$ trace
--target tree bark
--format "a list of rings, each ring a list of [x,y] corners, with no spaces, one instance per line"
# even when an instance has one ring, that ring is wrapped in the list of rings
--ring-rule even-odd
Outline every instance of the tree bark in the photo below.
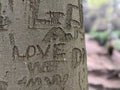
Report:
[[[0,3],[0,90],[88,90],[87,85],[87,71],[86,56],[85,44],[83,24],[82,0],[1,0]]]

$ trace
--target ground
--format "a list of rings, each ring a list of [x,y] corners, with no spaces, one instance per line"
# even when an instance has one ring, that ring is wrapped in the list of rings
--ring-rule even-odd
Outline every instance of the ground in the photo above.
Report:
[[[99,46],[97,42],[93,40],[90,40],[88,36],[86,36],[86,42],[87,56],[88,72],[88,76],[89,90],[120,90],[120,52],[119,52],[115,50],[113,54],[113,56],[109,56],[106,51],[108,51],[103,47]]]

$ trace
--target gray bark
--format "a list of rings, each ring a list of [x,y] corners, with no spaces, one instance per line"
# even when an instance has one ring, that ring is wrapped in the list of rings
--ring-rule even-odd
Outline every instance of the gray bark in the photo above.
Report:
[[[87,90],[87,72],[85,44],[84,36],[83,21],[82,4],[80,0],[0,0],[0,90]]]

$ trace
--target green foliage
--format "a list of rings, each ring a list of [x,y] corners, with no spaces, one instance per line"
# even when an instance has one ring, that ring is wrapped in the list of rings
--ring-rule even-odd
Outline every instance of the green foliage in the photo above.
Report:
[[[108,34],[107,31],[101,32],[97,32],[91,31],[93,32],[89,32],[91,33],[89,34],[91,38],[95,38],[106,39],[108,38]]]
[[[112,42],[112,43],[115,49],[119,51],[120,51],[120,40],[115,40],[113,41]]]
[[[98,41],[100,45],[102,45],[106,44],[106,42],[108,39],[108,35],[107,31],[101,32],[91,31],[89,34],[90,38],[94,39]]]
[[[115,34],[119,39],[120,37],[120,30],[116,30],[112,32]]]
[[[104,4],[109,2],[109,0],[88,0],[88,5],[90,6],[94,6],[94,5],[99,7]]]
[[[108,32],[106,31],[99,32],[95,31],[91,31],[89,34],[90,38],[97,40],[100,45],[105,45],[107,43],[109,36]],[[116,50],[120,51],[120,39],[119,41],[120,35],[120,31],[118,30],[113,30],[112,34],[115,35],[116,39],[113,39],[112,42],[113,45]]]

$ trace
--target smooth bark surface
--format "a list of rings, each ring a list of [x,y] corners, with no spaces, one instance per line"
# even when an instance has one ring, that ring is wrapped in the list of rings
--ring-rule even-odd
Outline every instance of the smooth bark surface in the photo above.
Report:
[[[87,90],[87,72],[85,44],[84,35],[83,25],[83,21],[82,4],[80,0],[0,0],[0,90]]]

